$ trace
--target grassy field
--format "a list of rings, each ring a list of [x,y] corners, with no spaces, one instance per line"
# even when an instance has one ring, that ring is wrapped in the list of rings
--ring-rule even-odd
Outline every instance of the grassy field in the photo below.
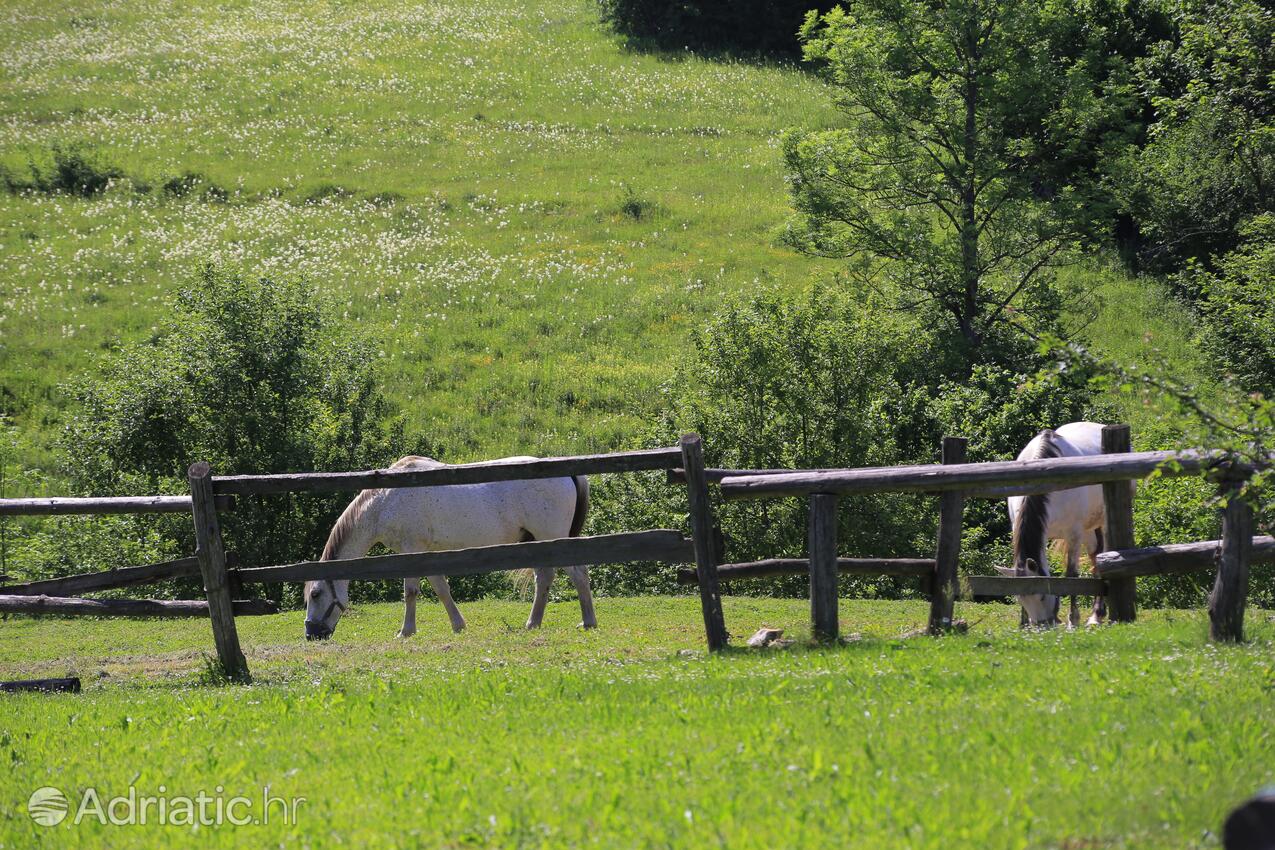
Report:
[[[658,400],[658,388],[693,319],[752,286],[801,286],[821,267],[773,244],[786,210],[775,140],[782,127],[830,122],[834,112],[819,83],[797,70],[629,54],[602,29],[588,0],[443,2],[426,4],[289,2],[52,4],[18,1],[0,13],[0,162],[19,175],[58,145],[87,144],[95,158],[152,187],[142,194],[127,180],[95,199],[36,194],[0,198],[1,379],[35,440],[63,405],[55,385],[90,365],[96,352],[152,332],[163,296],[183,284],[196,264],[216,260],[263,272],[305,273],[338,301],[350,321],[379,341],[389,393],[456,457],[532,450],[608,448],[629,439]],[[206,180],[182,198],[162,189],[164,182],[191,171]],[[227,191],[225,201],[205,198],[207,184]]]
[[[300,613],[239,621],[257,683],[246,688],[201,683],[208,625],[197,622],[10,620],[0,625],[0,676],[79,674],[87,685],[81,695],[17,696],[0,701],[0,847],[249,846],[564,847],[1214,848],[1225,811],[1275,776],[1275,626],[1267,612],[1250,612],[1251,643],[1240,648],[1208,645],[1202,612],[1146,611],[1134,625],[1079,632],[1022,633],[1008,606],[977,606],[958,612],[974,621],[970,634],[939,639],[900,637],[926,619],[925,607],[914,603],[843,602],[843,627],[862,636],[847,646],[704,654],[696,599],[602,599],[599,631],[579,632],[574,602],[554,603],[541,633],[523,633],[524,604],[487,601],[465,606],[472,629],[454,637],[437,605],[422,610],[420,634],[406,642],[394,640],[400,605],[359,608],[326,645],[304,643]],[[74,803],[92,786],[102,798],[126,795],[131,784],[139,795],[212,793],[304,797],[295,823],[192,829],[184,826],[36,825],[25,812],[27,797],[37,786],[58,786]],[[768,623],[803,632],[809,614],[801,601],[727,599],[727,624],[740,633]]]
[[[15,179],[30,179],[30,161],[49,169],[55,147],[80,148],[98,165],[125,175],[92,199],[42,192],[0,195],[0,407],[16,417],[25,465],[54,465],[49,448],[68,405],[58,385],[91,368],[97,354],[155,333],[165,297],[187,283],[195,266],[212,260],[263,273],[304,273],[334,299],[351,325],[377,341],[388,393],[450,459],[598,450],[631,444],[660,405],[661,390],[693,325],[728,300],[766,287],[796,291],[835,267],[791,252],[776,242],[788,212],[776,141],[782,128],[835,123],[831,97],[819,81],[798,69],[633,53],[602,28],[591,0],[485,0],[415,4],[244,0],[213,4],[13,0],[0,13],[0,162]],[[1134,357],[1152,340],[1175,352],[1178,373],[1190,372],[1189,327],[1162,295],[1118,274],[1076,269],[1072,278],[1105,299],[1093,336]]]

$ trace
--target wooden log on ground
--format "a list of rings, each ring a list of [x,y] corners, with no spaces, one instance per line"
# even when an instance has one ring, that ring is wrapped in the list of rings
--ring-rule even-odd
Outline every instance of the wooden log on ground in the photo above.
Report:
[[[1105,549],[1117,550],[1133,548],[1135,544],[1133,521],[1133,485],[1127,481],[1111,481],[1103,484],[1103,494],[1105,515],[1103,544]],[[1106,600],[1110,622],[1133,622],[1136,618],[1136,578],[1124,577],[1112,579],[1108,578]],[[1113,455],[1128,455],[1132,448],[1130,426],[1122,424],[1104,426],[1101,437],[1102,457]]]
[[[77,693],[81,692],[81,680],[77,677],[68,677],[66,678],[55,678],[30,680],[0,681],[0,692],[64,692]]]
[[[866,576],[896,576],[928,579],[934,574],[936,563],[934,559],[884,558],[840,558],[836,559],[838,574],[846,574]],[[758,561],[719,565],[717,570],[720,581],[762,578],[783,575],[805,575],[809,573],[809,558],[779,558]],[[687,585],[697,583],[695,570],[684,569],[678,571],[677,583]]]
[[[960,491],[946,491],[940,495],[940,515],[936,546],[936,569],[930,593],[931,606],[928,627],[931,634],[941,634],[950,630],[954,614],[954,603],[959,592],[958,581],[958,569],[963,523],[964,497]],[[943,438],[941,460],[944,465],[964,464],[966,458],[967,442],[964,438],[948,436]]]
[[[1222,494],[1226,501],[1222,516],[1222,537],[1215,583],[1209,598],[1210,638],[1215,641],[1239,643],[1243,641],[1243,620],[1248,591],[1253,523],[1253,511],[1251,505],[1240,496],[1245,478],[1233,475],[1222,483]]]
[[[966,576],[959,580],[961,598],[970,599],[981,596],[994,597],[1043,594],[1062,596],[1077,595],[1091,596],[1105,594],[1108,584],[1101,579],[1085,577],[1045,576]]]
[[[694,553],[696,581],[699,589],[707,643],[710,651],[718,651],[726,647],[729,637],[724,620],[717,566],[721,559],[721,551],[716,538],[706,481],[703,475],[703,453],[701,437],[697,434],[686,434],[680,440],[681,461],[686,472],[686,487]]]
[[[1143,478],[1159,470],[1166,476],[1193,474],[1212,468],[1225,460],[1221,454],[1192,452],[1142,452],[1113,457],[1105,456],[1073,457],[1023,461],[1008,461],[946,466],[933,464],[909,466],[838,470],[827,472],[795,472],[767,475],[748,475],[724,478],[719,486],[727,499],[806,495],[821,493],[984,491],[992,488],[1022,487],[1024,492],[1035,492]]]
[[[192,509],[191,497],[187,496],[127,496],[129,497],[40,498],[0,499],[0,516],[75,515],[138,514],[147,513],[185,513]],[[226,496],[218,500],[218,508],[227,509],[232,506],[232,500]]]
[[[682,455],[680,447],[672,447],[628,452],[539,459],[528,461],[490,461],[420,470],[374,470],[368,471],[219,476],[213,479],[213,491],[219,494],[272,494],[294,492],[319,492],[352,491],[373,488],[391,488],[469,484],[501,481],[668,469],[681,462]]]
[[[812,494],[810,498],[809,532],[808,537],[812,634],[816,640],[835,641],[839,635],[837,547],[837,496],[825,494]]]
[[[208,605],[208,610],[222,674],[231,682],[251,682],[251,676],[239,642],[222,537],[213,494],[209,464],[201,461],[191,465],[188,471],[188,482],[191,490],[193,519],[198,557]]]
[[[695,556],[693,543],[676,530],[655,530],[586,537],[568,538],[433,552],[395,554],[325,561],[307,561],[285,565],[240,569],[244,582],[268,582],[340,579],[397,579],[433,575],[458,576],[537,567],[548,568],[638,561],[691,562]]]
[[[205,600],[111,599],[88,599],[76,597],[66,597],[14,595],[0,595],[0,614],[164,618],[196,618],[209,616],[209,606]],[[270,615],[279,612],[277,604],[269,600],[250,599],[233,601],[233,609],[236,616]]]
[[[0,586],[0,594],[19,595],[29,595],[72,596],[90,592],[138,585],[162,580],[201,575],[197,556],[188,557],[151,565],[119,568],[100,572],[81,574],[4,586]]]
[[[1170,574],[1177,574],[1216,569],[1222,540],[1212,540],[1185,544],[1178,544],[1103,552],[1097,556],[1097,576],[1105,579]],[[1254,536],[1250,550],[1250,563],[1275,563],[1275,536]]]

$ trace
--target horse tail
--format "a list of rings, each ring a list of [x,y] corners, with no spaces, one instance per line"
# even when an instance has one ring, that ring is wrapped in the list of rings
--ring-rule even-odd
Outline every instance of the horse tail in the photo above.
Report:
[[[575,508],[569,531],[569,537],[576,537],[580,535],[590,506],[590,489],[587,477],[583,475],[579,475],[572,478],[576,492]]]

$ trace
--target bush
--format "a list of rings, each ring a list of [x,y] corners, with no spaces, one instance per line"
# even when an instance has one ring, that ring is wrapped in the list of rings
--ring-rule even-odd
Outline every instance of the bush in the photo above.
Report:
[[[781,56],[795,58],[801,56],[797,33],[807,12],[814,8],[823,13],[836,4],[827,0],[742,0],[727,3],[720,0],[599,0],[603,19],[619,33],[666,50],[688,49],[739,54]]]
[[[695,431],[704,437],[707,465],[731,468],[806,468],[876,466],[936,461],[943,433],[970,436],[972,461],[1013,457],[1038,430],[1090,414],[1088,382],[1058,375],[1037,381],[993,366],[979,366],[970,380],[950,377],[944,338],[906,315],[843,299],[818,289],[798,300],[764,295],[725,310],[694,337],[694,351],[666,390],[667,408],[648,439],[651,445],[671,445],[680,433]],[[840,551],[853,556],[929,557],[933,552],[937,505],[933,498],[907,495],[862,495],[839,500]],[[803,500],[785,499],[716,504],[731,561],[804,556],[806,540],[806,505]],[[653,476],[617,476],[597,484],[591,527],[599,531],[686,525],[684,493]],[[978,502],[967,516],[967,567],[985,572],[1003,552],[1009,529],[1002,502]],[[604,567],[593,571],[599,590],[607,593],[676,592],[672,567]],[[898,597],[912,594],[913,583],[889,578],[843,577],[843,591],[866,596]],[[734,593],[805,595],[805,577],[732,584]]]
[[[151,341],[126,347],[69,388],[79,404],[61,439],[67,473],[77,493],[184,493],[187,465],[196,460],[208,460],[216,471],[249,473],[380,467],[406,453],[431,454],[424,441],[410,441],[376,385],[375,358],[370,342],[345,332],[313,285],[297,278],[253,278],[208,265],[174,298],[172,317]],[[351,496],[244,498],[222,520],[228,549],[246,564],[282,563],[318,555],[333,520]],[[32,542],[32,555],[47,573],[99,563],[119,566],[121,553],[110,536],[50,534]],[[189,516],[134,518],[127,532],[145,545],[147,557],[193,552]],[[361,593],[397,597],[393,585],[363,585]]]
[[[1257,217],[1240,230],[1242,242],[1238,248],[1215,261],[1217,272],[1210,272],[1196,266],[1182,276],[1186,286],[1199,293],[1198,305],[1201,321],[1199,337],[1202,345],[1222,371],[1245,391],[1275,398],[1275,215],[1266,214]]]

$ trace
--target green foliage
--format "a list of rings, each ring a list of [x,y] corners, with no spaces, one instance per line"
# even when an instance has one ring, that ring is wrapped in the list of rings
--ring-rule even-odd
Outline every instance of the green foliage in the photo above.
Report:
[[[1198,303],[1201,319],[1200,340],[1221,369],[1245,391],[1275,399],[1275,215],[1265,214],[1255,219],[1241,231],[1242,244],[1236,249],[1218,260],[1214,273],[1197,267],[1184,274],[1189,287],[1201,295]]]
[[[1254,214],[1273,211],[1275,168],[1275,101],[1270,82],[1275,71],[1275,18],[1262,0],[1190,0],[1170,6],[1174,28],[1170,37],[1151,46],[1138,65],[1139,84],[1156,116],[1146,147],[1125,157],[1115,169],[1115,192],[1143,232],[1142,260],[1153,270],[1176,271],[1192,258],[1206,264],[1239,244],[1243,223]]]
[[[102,158],[85,145],[71,145],[53,144],[50,149],[46,160],[42,161],[32,158],[28,160],[29,178],[25,178],[0,164],[0,186],[10,193],[32,190],[49,193],[64,193],[90,197],[100,194],[114,181],[125,177],[124,172],[118,168],[104,163]]]
[[[374,468],[410,452],[404,430],[379,391],[370,342],[350,335],[333,321],[331,309],[310,283],[294,277],[251,277],[219,267],[204,266],[172,302],[172,317],[149,342],[128,346],[104,359],[97,371],[72,385],[79,411],[66,425],[62,440],[67,475],[77,493],[183,492],[187,467],[196,460],[208,460],[216,471],[242,473]],[[335,515],[349,495],[243,500],[222,519],[228,549],[247,564],[280,563],[316,555]],[[109,528],[98,534],[65,535],[54,529],[34,544],[43,570],[57,573],[65,567],[118,566],[133,553],[111,546]],[[193,545],[188,517],[130,518],[155,552],[188,553]],[[411,446],[424,455],[428,446]]]
[[[806,13],[813,7],[825,12],[834,5],[828,0],[738,0],[728,3],[717,0],[598,0],[603,20],[620,33],[636,41],[667,50],[696,50],[718,53],[796,57],[800,53],[797,32]]]
[[[1129,108],[1127,85],[1102,62],[1101,38],[1084,41],[1069,4],[1041,4],[1024,0],[952,0],[931,4],[878,0],[856,0],[821,17],[812,12],[802,30],[807,58],[817,63],[835,90],[846,126],[829,130],[793,130],[783,140],[789,183],[798,216],[788,232],[789,242],[814,255],[849,259],[852,273],[879,286],[909,308],[923,308],[962,337],[971,364],[994,354],[996,329],[1010,320],[1053,328],[1062,306],[1050,270],[1067,261],[1098,196],[1076,163],[1087,160]]]
[[[694,353],[667,388],[667,406],[660,424],[649,437],[650,444],[671,444],[680,432],[695,431],[704,437],[707,464],[727,468],[804,468],[855,467],[934,462],[943,434],[971,436],[970,460],[1011,458],[1041,429],[1094,414],[1087,380],[1066,374],[1037,379],[988,366],[978,367],[968,381],[949,378],[944,334],[898,313],[816,289],[796,300],[766,294],[726,309],[696,336]],[[932,552],[936,505],[931,498],[898,495],[849,496],[840,500],[841,552],[859,556],[926,556]],[[717,506],[731,561],[804,554],[807,505],[800,499],[733,502]],[[592,527],[601,531],[684,523],[684,495],[657,477],[622,476],[599,484]],[[1009,533],[1003,502],[978,502],[967,515],[969,534],[968,568],[987,571]],[[675,591],[672,572],[619,566],[592,571],[604,592]],[[847,594],[894,597],[909,593],[911,584],[893,579],[843,578]],[[804,578],[734,585],[734,591],[767,594],[804,594]],[[1023,363],[1033,369],[1040,363],[1027,355]]]

